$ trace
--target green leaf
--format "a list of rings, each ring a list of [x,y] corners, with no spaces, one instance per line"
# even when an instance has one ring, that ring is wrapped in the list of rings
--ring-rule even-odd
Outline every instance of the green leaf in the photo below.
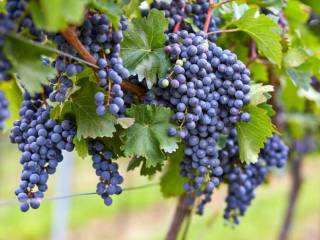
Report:
[[[17,81],[10,81],[8,82],[4,82],[0,84],[0,89],[4,91],[6,99],[9,101],[9,108],[10,116],[9,118],[5,120],[5,125],[4,132],[8,132],[12,128],[14,121],[18,120],[20,118],[19,115],[19,111],[21,107],[22,101],[22,93],[16,82]]]
[[[276,114],[276,113],[273,108],[272,105],[265,103],[261,103],[263,104],[259,104],[258,107],[264,109],[266,111],[267,111],[268,116],[271,117],[275,116]]]
[[[289,50],[285,55],[283,61],[284,59],[284,65],[287,67],[297,67],[305,62],[309,57],[305,50],[301,48],[291,48],[293,49],[289,49]]]
[[[269,93],[274,91],[274,87],[271,85],[264,85],[262,84],[259,83],[255,84],[251,84],[250,89],[249,95],[250,97],[250,104],[254,106],[256,106],[267,101],[271,96]]]
[[[256,18],[256,9],[250,9],[245,12],[243,16],[237,21],[232,24],[236,25],[239,29],[239,30],[243,31],[247,33],[256,41],[258,49],[265,56],[272,62],[276,64],[281,68],[282,56],[282,47],[280,43],[281,38],[279,34],[280,30],[279,26],[273,21],[269,18],[264,15],[260,15]]]
[[[130,161],[127,168],[127,171],[129,171],[133,170],[137,168],[142,164],[140,171],[140,175],[143,176],[151,176],[155,174],[157,172],[162,170],[162,163],[155,166],[147,166],[147,161],[146,159],[142,157],[138,157],[134,156]]]
[[[268,77],[268,73],[267,66],[263,64],[257,62],[253,62],[250,66],[250,70],[252,75],[252,79],[257,82],[267,82],[269,81]]]
[[[305,90],[308,90],[310,86],[311,78],[312,75],[310,71],[301,70],[296,68],[288,68],[287,71],[287,73],[289,77],[297,87],[301,88]]]
[[[94,97],[95,93],[102,90],[96,84],[92,82],[87,78],[83,78],[81,84],[81,89],[76,92],[71,96],[71,100],[64,103],[64,104],[56,106],[52,111],[51,116],[56,119],[60,119],[64,114],[69,114],[73,115],[76,121],[77,125],[77,139],[85,138],[112,137],[116,129],[114,125],[115,123],[115,117],[108,112],[102,118],[96,114],[96,110]]]
[[[119,24],[122,12],[118,5],[114,3],[112,3],[108,0],[90,0],[90,5],[91,7],[104,13],[108,16],[115,29],[118,29],[118,24]]]
[[[171,109],[153,105],[136,105],[127,110],[127,115],[130,117],[135,118],[135,123],[127,129],[123,149],[126,156],[132,156],[145,157],[147,161],[147,167],[156,165],[164,160],[165,158],[163,151],[170,153],[174,151],[178,148],[177,141],[178,141],[177,137],[169,137],[167,134],[167,130],[170,126],[174,126],[169,122],[172,115]]]
[[[287,112],[288,111],[304,111],[305,107],[305,104],[306,100],[298,95],[298,88],[290,79],[286,79],[288,80],[284,81],[282,89],[281,98],[283,105]],[[294,102],[293,100],[294,98]]]
[[[77,24],[81,23],[85,15],[85,7],[89,0],[67,0],[69,1],[61,0],[49,0],[51,1],[43,0],[31,0],[28,6],[30,8],[35,24],[40,28],[50,31],[56,32],[63,29],[69,25],[67,24]]]
[[[168,165],[166,171],[162,177],[160,183],[161,187],[161,191],[164,197],[174,197],[179,196],[184,193],[183,185],[186,181],[186,179],[181,176],[180,173],[180,165],[183,159],[184,155],[184,146],[181,145],[177,151],[169,155],[168,160]]]
[[[87,142],[84,138],[78,139],[79,138],[74,138],[74,142],[73,142],[75,146],[75,150],[77,151],[79,157],[84,158],[88,156],[88,147]]]
[[[267,112],[263,109],[256,106],[248,105],[245,110],[250,113],[252,119],[248,122],[240,122],[236,124],[237,131],[238,135],[239,148],[240,154],[240,161],[247,163],[252,163],[257,162],[260,149],[264,147],[264,144],[267,140],[271,136],[275,129]]]
[[[309,17],[309,13],[303,4],[296,0],[290,0],[287,5],[284,9],[284,14],[286,17],[287,18],[290,29],[294,29],[298,28],[301,24],[303,24],[307,21]]]
[[[44,64],[41,59],[41,56],[46,55],[50,55],[50,52],[49,52],[33,42],[19,37],[15,35],[6,35],[5,39],[4,48],[3,50],[13,66],[12,72],[16,72],[21,83],[26,89],[28,92],[33,93],[42,92],[43,88],[42,87],[43,84],[48,84],[48,79],[54,77],[54,69],[51,67]]]
[[[118,127],[117,126],[117,130],[113,135],[113,137],[105,137],[101,139],[106,147],[107,148],[112,151],[114,157],[118,158],[123,157],[124,157],[124,154],[122,150],[123,141],[121,138],[122,133],[123,135],[123,130]]]
[[[119,124],[123,129],[127,129],[128,128],[134,124],[135,120],[134,118],[129,118],[123,117],[125,118],[119,118],[116,120],[117,124]]]
[[[125,67],[129,69],[132,74],[137,74],[141,82],[145,78],[147,81],[148,87],[151,88],[156,82],[158,77],[162,77],[167,73],[170,63],[164,51],[164,45],[166,38],[164,32],[167,28],[168,24],[168,20],[164,16],[164,14],[160,11],[153,9],[147,18],[134,19],[129,24],[128,28],[124,33],[124,40],[121,46],[121,53]]]

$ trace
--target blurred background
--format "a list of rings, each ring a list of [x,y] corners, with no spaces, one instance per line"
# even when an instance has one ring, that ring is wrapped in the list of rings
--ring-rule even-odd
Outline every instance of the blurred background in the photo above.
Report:
[[[97,178],[92,168],[90,159],[81,159],[76,156],[68,156],[58,168],[58,172],[49,181],[49,189],[39,210],[31,210],[26,213],[21,213],[15,201],[14,191],[19,181],[20,168],[19,155],[15,145],[9,144],[8,136],[0,136],[0,240],[39,240],[45,239],[62,240],[66,239],[87,240],[105,239],[120,240],[152,240],[163,239],[168,228],[175,209],[176,199],[164,199],[157,184],[160,180],[156,177],[152,179],[139,176],[136,172],[127,173],[125,177],[124,188],[153,184],[140,189],[127,190],[119,196],[114,197],[113,205],[109,207],[105,206],[99,196],[91,194],[92,195],[75,196],[64,199],[52,199],[52,197],[81,193],[95,192]],[[249,240],[254,239],[265,240],[276,239],[282,222],[287,203],[288,193],[290,186],[290,177],[286,172],[276,172],[267,184],[258,189],[256,198],[248,210],[246,217],[242,218],[240,226],[233,228],[225,224],[222,217],[224,206],[224,200],[226,189],[222,186],[214,195],[214,200],[208,205],[204,216],[196,216],[192,217],[187,239],[216,239]],[[303,184],[294,218],[290,240],[320,240],[320,155],[310,155],[305,159],[303,169]],[[120,165],[126,166],[128,162],[124,159]]]

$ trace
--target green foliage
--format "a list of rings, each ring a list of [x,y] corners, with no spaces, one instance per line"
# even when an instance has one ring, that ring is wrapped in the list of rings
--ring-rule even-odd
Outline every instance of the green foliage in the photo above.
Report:
[[[7,132],[10,130],[14,122],[15,121],[19,119],[19,111],[21,107],[22,101],[22,93],[16,81],[9,81],[11,82],[1,83],[0,88],[0,89],[5,91],[5,96],[9,102],[9,106],[10,116],[5,122],[5,127],[4,131]]]
[[[124,61],[124,65],[131,71],[131,74],[137,74],[140,80],[146,78],[149,89],[156,83],[158,77],[164,76],[167,72],[170,64],[168,59],[164,51],[165,36],[164,33],[168,25],[168,20],[166,19],[161,11],[152,10],[147,18],[135,18],[129,24],[128,28],[124,33],[124,40],[121,46],[122,50],[121,54]]]
[[[280,30],[278,25],[269,18],[264,15],[260,15],[256,18],[256,13],[257,13],[256,9],[249,9],[240,19],[233,23],[235,25],[239,28],[239,30],[243,31],[247,33],[256,41],[259,51],[265,56],[272,62],[276,64],[280,67],[282,59],[282,48],[280,42],[281,39],[279,34]]]
[[[46,55],[52,54],[39,45],[35,44],[31,41],[21,38],[15,35],[6,35],[5,40],[4,47],[4,51],[6,55],[11,62],[13,66],[12,72],[17,73],[19,80],[24,87],[31,93],[42,92],[42,84],[47,84],[49,78],[54,76],[54,69],[49,66],[43,64],[41,60],[41,56]]]
[[[274,87],[271,85],[263,85],[259,83],[257,84],[251,84],[251,88],[249,93],[250,99],[250,104],[254,106],[256,106],[267,101],[267,100],[272,96],[268,93],[274,91]]]
[[[161,184],[161,190],[164,197],[174,197],[179,196],[184,192],[183,187],[184,182],[185,183],[186,179],[180,176],[180,166],[182,159],[183,161],[184,153],[184,148],[182,144],[177,151],[173,153],[168,156],[168,164],[165,172],[161,179],[160,186]]]
[[[261,108],[251,105],[249,105],[244,109],[249,112],[251,116],[251,120],[248,122],[240,122],[236,124],[237,131],[238,135],[239,148],[240,152],[240,161],[247,163],[253,163],[257,161],[260,150],[264,145],[268,138],[272,136],[272,133],[276,130],[272,123],[270,118],[268,115],[267,111]]]
[[[79,138],[74,138],[74,142],[73,142],[75,146],[75,150],[77,151],[79,157],[84,158],[88,156],[88,147],[87,142],[84,138],[78,139]]]
[[[266,66],[263,64],[257,62],[253,62],[250,66],[250,70],[252,75],[252,79],[254,79],[254,81],[263,82],[267,82],[268,80],[268,73],[267,66]]]
[[[177,141],[178,141],[176,137],[169,137],[167,134],[167,129],[171,126],[170,119],[172,113],[170,109],[153,105],[136,105],[127,110],[127,115],[136,119],[133,125],[129,127],[125,133],[125,139],[123,149],[126,156],[136,156],[146,158],[146,167],[155,166],[166,158],[164,152],[169,153],[173,152],[178,148]]]
[[[109,113],[107,113],[102,117],[97,116],[96,112],[96,108],[94,98],[95,93],[102,90],[95,84],[87,79],[82,79],[81,85],[81,89],[74,93],[69,101],[67,101],[61,105],[57,105],[52,112],[52,117],[59,119],[62,116],[67,114],[71,115],[75,118],[77,125],[77,139],[86,138],[109,137],[112,137],[114,132],[116,131],[115,126],[115,118]]]
[[[309,86],[310,86],[311,76],[312,76],[311,72],[303,70],[299,70],[298,68],[288,68],[287,73],[289,77],[293,82],[296,86],[298,86],[303,89],[308,90]]]
[[[58,31],[63,29],[71,23],[75,24],[79,24],[83,19],[84,15],[85,7],[89,0],[67,0],[69,1],[61,0],[49,0],[51,1],[43,0],[31,0],[29,6],[32,13],[33,19],[38,27],[50,31]]]

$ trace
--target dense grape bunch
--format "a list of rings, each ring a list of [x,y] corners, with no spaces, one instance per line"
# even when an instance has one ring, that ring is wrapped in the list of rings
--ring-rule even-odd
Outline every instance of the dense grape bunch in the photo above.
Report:
[[[7,99],[6,100],[4,92],[0,90],[0,131],[4,129],[4,120],[8,118],[10,115],[8,108],[9,103]]]
[[[33,38],[33,40],[41,42],[45,40],[45,33],[41,30],[35,27],[35,26],[33,22],[31,14],[29,12],[28,8],[29,0],[7,0],[5,7],[7,12],[7,16],[14,22],[17,24],[16,29],[19,33],[27,29]]]
[[[20,184],[15,193],[21,205],[20,206],[21,211],[27,211],[30,206],[35,209],[39,208],[41,199],[43,198],[44,194],[48,187],[47,183],[49,175],[55,174],[58,163],[63,160],[62,149],[70,152],[74,149],[73,140],[75,133],[75,127],[71,121],[65,120],[60,123],[50,118],[50,113],[51,107],[44,104],[39,95],[32,97],[27,93],[24,93],[24,101],[20,113],[20,120],[15,122],[10,135],[11,142],[18,144],[18,147],[22,154],[20,162],[23,167]]]
[[[123,67],[123,63],[120,57],[120,44],[124,38],[122,32],[126,27],[126,20],[122,18],[117,30],[114,28],[106,15],[96,13],[87,17],[83,25],[77,28],[80,40],[86,48],[96,60],[99,68],[97,72],[97,76],[99,80],[99,85],[106,90],[103,92],[98,92],[95,98],[97,109],[96,111],[99,116],[103,116],[107,110],[107,106],[111,113],[117,116],[123,116],[125,110],[125,106],[123,98],[124,94],[121,84],[123,80],[129,77],[129,71]],[[61,101],[65,99],[66,92],[72,87],[71,82],[65,78],[70,77],[80,73],[83,69],[81,65],[69,61],[64,58],[60,57],[53,63],[59,73],[56,79],[51,82],[58,88],[53,94],[52,98]],[[61,35],[55,35],[55,41],[57,42],[59,50],[75,55],[74,49],[71,47]],[[67,75],[62,78],[60,77],[63,72]]]
[[[210,201],[213,189],[220,183],[219,178],[223,173],[218,156],[216,145],[218,138],[223,134],[228,134],[234,127],[235,123],[241,121],[250,121],[250,115],[240,109],[250,102],[249,94],[250,88],[249,84],[250,78],[250,73],[242,62],[238,61],[236,55],[227,50],[222,49],[213,43],[207,40],[206,34],[202,32],[195,34],[183,30],[179,32],[168,34],[168,43],[166,51],[173,63],[175,63],[171,71],[166,78],[159,81],[160,88],[156,88],[154,91],[156,95],[176,112],[172,119],[183,125],[179,135],[186,142],[185,157],[181,167],[181,175],[190,178],[190,183],[185,185],[185,189],[189,192],[199,196],[203,195],[202,201],[198,207],[198,212],[202,214],[204,204]]]
[[[1,13],[0,14],[0,82],[10,80],[10,75],[9,71],[11,68],[11,64],[6,57],[3,52],[4,36],[5,33],[14,29],[14,23],[5,15]]]
[[[227,145],[224,151],[220,151],[220,154],[222,154],[226,157],[226,151],[229,155],[229,157],[235,157],[228,160],[224,158],[223,164],[224,172],[224,179],[228,184],[228,194],[226,200],[227,205],[225,209],[224,218],[234,224],[239,224],[239,217],[244,215],[247,209],[255,197],[255,189],[263,183],[267,175],[273,167],[282,168],[288,160],[288,148],[282,140],[278,136],[274,135],[268,139],[260,153],[258,162],[241,166],[236,164],[235,160],[239,157],[231,153],[230,142]],[[234,134],[227,139],[233,143],[231,145],[237,146],[236,136]]]
[[[89,154],[92,156],[93,166],[96,172],[96,175],[99,177],[100,181],[97,185],[97,189],[96,190],[97,194],[101,196],[104,201],[105,205],[109,206],[112,204],[112,200],[111,196],[116,194],[117,195],[122,193],[122,189],[120,185],[123,181],[123,177],[119,173],[118,168],[119,168],[117,163],[112,162],[112,152],[106,149],[106,148],[102,142],[98,140],[94,140],[89,143]]]
[[[187,4],[185,8],[185,11],[187,15],[193,19],[193,23],[200,29],[204,29],[204,26],[206,19],[209,7],[210,7],[209,1],[205,0],[198,0],[194,2],[196,3]],[[218,27],[220,23],[220,18],[218,17],[212,17],[210,20],[208,27],[208,32],[213,32],[218,31]],[[210,34],[208,37],[209,40],[215,42],[217,38],[217,34]]]
[[[152,8],[158,9],[164,11],[165,17],[169,19],[169,23],[168,30],[170,32],[172,32],[177,24],[182,22],[185,16],[185,10],[184,12],[185,6],[188,4],[184,1],[186,0],[181,0],[171,1],[171,3],[168,3],[164,1],[160,1],[156,0],[152,2],[151,7]]]
[[[169,20],[168,33],[173,32],[177,30],[186,30],[191,33],[191,32],[195,32],[192,26],[190,26],[189,22],[186,18],[190,19],[195,27],[202,30],[204,29],[204,25],[206,20],[209,7],[210,6],[209,1],[205,0],[198,0],[190,3],[190,2],[183,0],[173,1],[172,0],[170,4],[164,1],[156,1],[151,4],[151,8],[155,8],[163,11],[165,15]],[[208,32],[214,32],[218,30],[218,26],[220,23],[220,19],[217,17],[211,17],[208,27]],[[207,38],[211,41],[215,42],[218,34],[210,34]]]

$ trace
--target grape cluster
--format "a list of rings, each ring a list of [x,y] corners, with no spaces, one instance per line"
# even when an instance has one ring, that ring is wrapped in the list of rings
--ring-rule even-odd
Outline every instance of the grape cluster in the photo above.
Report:
[[[100,182],[97,184],[97,188],[96,192],[103,198],[105,205],[109,206],[112,204],[112,200],[111,196],[116,194],[117,195],[122,193],[122,189],[120,185],[123,181],[123,177],[119,173],[118,168],[119,168],[117,163],[112,162],[112,152],[106,149],[105,145],[101,141],[97,140],[94,140],[89,143],[89,153],[92,157],[93,167],[96,171],[96,175],[100,178]]]
[[[169,19],[169,24],[168,31],[171,32],[174,30],[175,25],[183,20],[185,16],[185,8],[186,4],[185,0],[181,0],[171,1],[171,3],[167,3],[169,2],[155,0],[151,5],[151,8],[153,8],[164,11],[165,17]]]
[[[27,8],[28,8],[29,0],[7,0],[5,6],[7,13],[8,17],[13,21],[18,24],[17,29],[18,32],[21,32],[27,29],[36,42],[37,41],[41,42],[45,40],[45,35],[43,31],[37,28],[36,27],[33,22],[31,14],[27,13],[29,12]]]
[[[54,89],[54,90],[49,97],[52,102],[64,102],[66,99],[68,91],[73,87],[73,81],[69,78],[76,75],[82,72],[84,68],[83,68],[82,64],[76,63],[60,56],[58,57],[57,57],[55,61],[53,61],[51,65],[55,68],[57,72],[57,76],[54,78],[50,80],[51,85]]]
[[[185,10],[186,14],[192,18],[193,19],[193,23],[200,29],[204,29],[204,24],[206,20],[208,10],[210,6],[209,1],[205,0],[197,0],[196,2],[191,4],[187,4]],[[216,17],[212,17],[210,20],[208,28],[208,32],[214,32],[218,30],[218,27],[220,23],[220,18]],[[210,41],[215,42],[217,39],[217,34],[211,34],[207,37]]]
[[[314,76],[312,77],[311,78],[311,85],[315,91],[320,92],[320,81]]]
[[[0,14],[0,82],[10,80],[10,75],[9,71],[11,68],[11,64],[6,57],[3,52],[4,37],[4,33],[8,31],[12,31],[14,28],[14,23],[5,15],[1,13]]]
[[[83,25],[77,28],[80,40],[85,47],[96,60],[99,68],[97,72],[97,76],[99,79],[99,84],[108,94],[107,102],[101,97],[105,95],[104,91],[97,93],[98,98],[95,98],[97,106],[97,115],[102,116],[107,112],[107,108],[113,115],[122,116],[125,111],[125,104],[123,98],[124,92],[121,86],[122,81],[130,76],[129,71],[123,66],[123,62],[120,56],[120,44],[123,40],[123,35],[122,31],[126,29],[126,21],[123,17],[120,22],[117,31],[112,25],[107,16],[103,14],[94,13],[94,14],[88,16]],[[67,64],[64,59],[61,57],[55,61],[55,66],[58,72],[66,72],[67,76],[72,76],[82,71],[82,66],[78,64]],[[54,37],[55,41],[58,45],[59,50],[66,52],[73,55],[76,55],[75,51],[66,41],[62,36],[58,34]],[[62,90],[58,90],[56,94],[61,100],[66,88],[64,84]]]
[[[210,201],[213,190],[219,183],[223,170],[221,166],[216,145],[219,136],[230,132],[238,121],[250,121],[250,115],[242,111],[242,107],[249,103],[250,79],[250,73],[242,62],[237,60],[236,55],[227,50],[222,49],[207,39],[207,35],[201,31],[196,34],[183,30],[177,33],[168,33],[168,43],[165,49],[171,60],[175,65],[165,78],[159,81],[159,87],[154,90],[155,95],[176,111],[172,119],[176,121],[183,127],[178,134],[186,143],[184,159],[181,168],[181,175],[191,180],[184,186],[187,191],[203,197],[198,207],[198,212],[202,214],[204,204]],[[172,130],[168,131],[169,135],[173,135]]]
[[[193,2],[189,3],[188,1],[182,0],[175,1],[171,1],[171,3],[167,3],[166,1],[160,1],[156,0],[151,4],[151,8],[162,10],[167,18],[169,19],[169,24],[168,31],[169,33],[174,31],[176,26],[179,24],[179,30],[186,30],[189,32],[195,32],[192,26],[187,21],[183,21],[187,18],[191,18],[192,22],[196,28],[204,30],[204,24],[206,20],[208,10],[210,5],[209,1],[205,0],[197,0]],[[218,30],[218,26],[220,23],[220,18],[216,17],[211,17],[208,28],[208,32],[213,32]],[[208,37],[209,40],[214,42],[217,38],[217,34],[210,34]]]
[[[27,93],[23,93],[24,101],[20,110],[20,120],[15,122],[10,135],[11,142],[18,144],[18,147],[22,154],[20,161],[23,167],[20,184],[15,193],[20,203],[20,208],[23,212],[27,211],[30,207],[35,209],[39,208],[41,199],[43,198],[44,194],[48,187],[47,182],[49,175],[55,173],[58,163],[63,160],[62,149],[70,152],[74,149],[73,140],[75,133],[75,127],[71,121],[65,120],[60,123],[50,118],[50,114],[51,106],[44,106],[39,94],[33,97]]]
[[[5,97],[5,96],[4,92],[0,90],[0,131],[4,129],[4,120],[8,118],[10,115],[10,113],[8,109],[9,102],[8,101]]]
[[[227,204],[224,215],[224,219],[231,221],[232,224],[239,224],[239,217],[244,215],[247,209],[255,197],[255,189],[264,182],[267,175],[273,167],[282,168],[287,161],[288,155],[288,148],[282,140],[278,136],[274,135],[268,139],[260,153],[258,162],[245,165],[242,166],[236,163],[236,159],[238,158],[237,153],[233,154],[230,150],[232,150],[232,145],[237,146],[237,138],[235,134],[232,134],[227,141],[227,145],[224,151],[228,153],[231,159],[224,158],[222,165],[223,165],[225,181],[228,183],[228,194],[226,200]],[[222,150],[219,154],[226,155]]]

